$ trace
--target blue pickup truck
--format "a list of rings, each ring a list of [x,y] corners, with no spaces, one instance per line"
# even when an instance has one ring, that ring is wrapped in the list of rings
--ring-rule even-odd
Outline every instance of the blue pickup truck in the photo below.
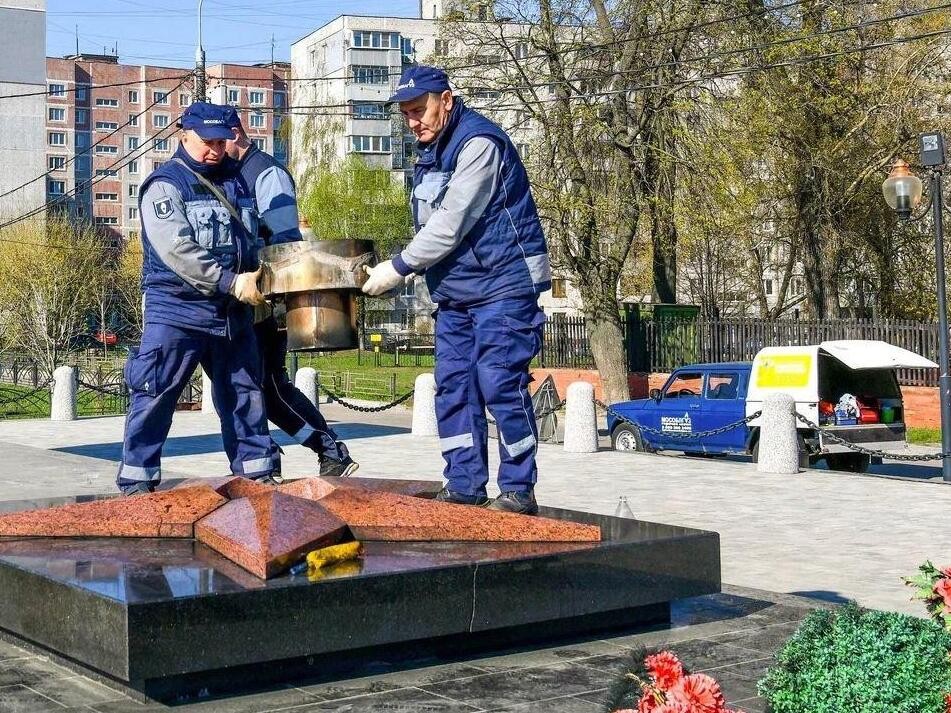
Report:
[[[653,389],[649,398],[613,404],[613,410],[634,422],[637,426],[627,423],[613,415],[608,415],[608,427],[614,449],[625,451],[649,451],[667,449],[697,454],[745,454],[751,452],[751,429],[745,425],[726,432],[702,438],[683,438],[694,432],[711,430],[746,418],[746,398],[752,367],[750,362],[733,363],[695,364],[676,370],[661,389]]]
[[[907,449],[904,404],[896,373],[899,368],[936,368],[936,364],[922,356],[877,340],[837,340],[814,345],[763,348],[750,362],[692,364],[675,370],[661,389],[652,390],[649,398],[613,404],[611,408],[625,419],[609,414],[607,424],[614,449],[624,451],[673,450],[702,455],[748,454],[757,460],[759,440],[759,419],[755,417],[769,393],[783,392],[793,397],[796,406],[801,465],[805,468],[821,459],[833,470],[866,471],[871,457],[845,445],[841,441],[889,453]],[[843,418],[838,408],[841,400],[850,401],[860,407],[853,418]],[[751,421],[721,432],[716,430],[749,417]]]

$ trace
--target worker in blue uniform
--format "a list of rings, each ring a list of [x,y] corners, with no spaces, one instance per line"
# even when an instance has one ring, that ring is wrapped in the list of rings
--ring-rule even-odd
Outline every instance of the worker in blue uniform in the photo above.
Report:
[[[500,127],[468,107],[452,93],[445,73],[433,67],[413,66],[405,70],[392,97],[418,141],[411,200],[416,236],[398,256],[371,269],[363,290],[377,296],[402,284],[415,273],[424,273],[431,296],[437,306],[435,334],[436,411],[447,484],[437,499],[527,514],[538,512],[535,498],[537,431],[529,391],[529,364],[540,348],[544,316],[537,304],[537,295],[551,287],[551,274],[546,244],[524,166],[512,141]],[[488,465],[486,407],[498,425],[500,461],[497,483],[501,494],[490,502],[487,497]]]
[[[240,177],[238,164],[227,156],[224,148],[232,133],[226,122],[229,108],[199,101],[186,109],[180,120],[181,142],[173,158],[156,169],[140,187],[139,210],[142,225],[144,326],[140,348],[131,352],[124,371],[131,393],[117,484],[124,494],[151,492],[161,480],[161,455],[179,396],[199,364],[211,378],[214,402],[220,415],[224,447],[234,474],[270,483],[276,451],[268,432],[261,386],[260,364],[253,330],[251,305],[264,303],[256,282],[260,274],[255,248],[256,216],[251,197]]]
[[[328,424],[318,409],[290,380],[286,369],[287,343],[286,331],[279,329],[270,305],[256,307],[254,328],[262,360],[263,388],[268,419],[297,441],[317,453],[320,476],[350,476],[359,466],[350,455],[347,447]],[[258,247],[302,240],[299,221],[295,182],[287,169],[271,155],[261,150],[249,140],[237,110],[231,108],[227,123],[233,134],[226,147],[229,156],[239,162],[240,170],[244,182],[252,194],[259,217]]]

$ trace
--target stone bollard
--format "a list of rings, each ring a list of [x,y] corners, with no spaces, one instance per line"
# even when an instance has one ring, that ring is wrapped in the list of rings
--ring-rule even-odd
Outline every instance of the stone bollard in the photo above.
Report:
[[[71,421],[77,419],[77,375],[75,367],[63,366],[55,368],[53,375],[53,386],[51,402],[51,421]]]
[[[319,406],[319,395],[317,389],[317,373],[315,369],[311,367],[302,367],[297,370],[295,377],[295,387],[302,392],[315,406]]]
[[[588,382],[578,381],[570,384],[567,388],[564,445],[564,451],[575,453],[589,453],[598,451],[598,436],[594,397],[594,386]]]
[[[437,420],[435,408],[435,399],[436,387],[433,373],[421,373],[415,380],[414,387],[412,425],[412,435],[419,436],[438,436]]]
[[[799,472],[799,441],[796,424],[794,396],[784,393],[774,393],[767,396],[763,403],[758,447],[757,472],[776,474],[790,474]]]
[[[213,400],[213,391],[212,382],[210,377],[202,368],[202,390],[201,413],[206,414],[216,414],[216,409]]]

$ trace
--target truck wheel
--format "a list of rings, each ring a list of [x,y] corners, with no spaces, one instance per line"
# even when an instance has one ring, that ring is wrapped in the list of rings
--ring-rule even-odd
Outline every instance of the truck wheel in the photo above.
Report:
[[[807,469],[811,467],[812,463],[803,437],[801,435],[798,437],[799,451],[799,464],[800,468]],[[759,445],[759,440],[757,439],[753,446],[751,453],[753,463],[758,463]]]
[[[825,455],[826,464],[829,469],[841,471],[863,473],[869,469],[871,459],[869,455],[858,453],[834,453]]]
[[[617,451],[640,452],[648,452],[638,428],[625,423],[615,428],[612,434],[612,448]]]

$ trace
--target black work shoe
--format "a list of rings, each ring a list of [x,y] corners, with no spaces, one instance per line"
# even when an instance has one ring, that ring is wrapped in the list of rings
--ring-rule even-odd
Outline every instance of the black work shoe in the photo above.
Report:
[[[119,488],[122,496],[132,496],[152,493],[155,489],[155,484],[148,482],[137,482],[137,483],[126,485],[120,485]]]
[[[349,456],[341,460],[326,458],[321,459],[319,465],[319,476],[324,477],[349,477],[359,468],[359,464]]]
[[[521,492],[512,491],[502,493],[486,506],[490,509],[519,514],[534,515],[538,513],[538,506],[534,496],[533,491]]]
[[[489,501],[488,497],[477,495],[469,495],[458,493],[451,491],[447,488],[443,488],[434,498],[435,501],[466,505],[485,506]]]
[[[274,472],[269,475],[253,481],[264,485],[275,486],[283,484],[284,480],[280,473]]]

